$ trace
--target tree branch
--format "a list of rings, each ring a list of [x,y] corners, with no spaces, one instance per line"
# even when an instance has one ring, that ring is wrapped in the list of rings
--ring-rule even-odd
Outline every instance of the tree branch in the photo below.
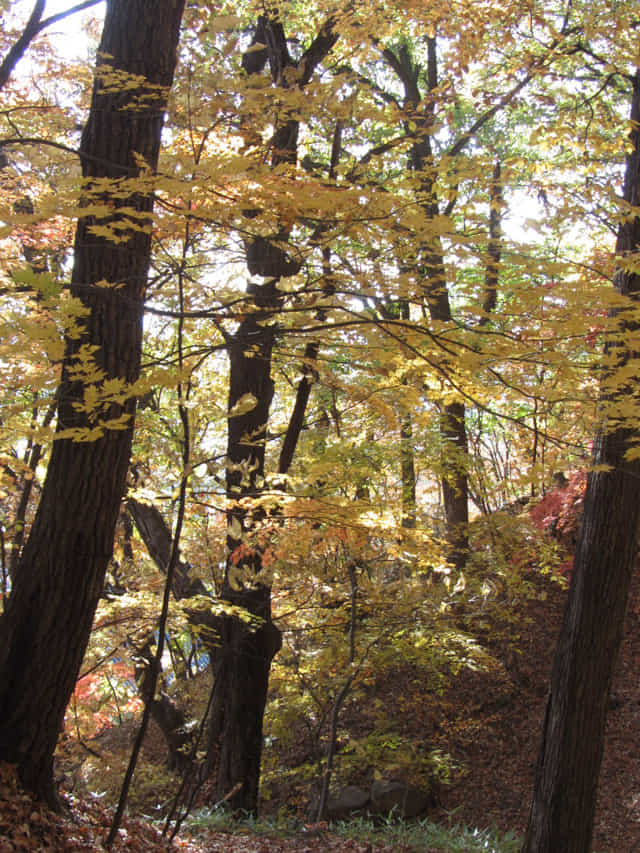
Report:
[[[66,10],[42,20],[46,0],[37,0],[31,15],[20,37],[10,49],[0,65],[0,90],[6,85],[17,64],[23,56],[34,38],[43,30],[53,24],[68,17],[77,12],[95,5],[103,0],[86,0],[73,6]]]

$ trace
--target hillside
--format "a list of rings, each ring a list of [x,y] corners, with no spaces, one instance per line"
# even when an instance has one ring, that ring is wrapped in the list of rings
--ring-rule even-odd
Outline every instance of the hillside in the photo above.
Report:
[[[519,654],[508,654],[502,673],[493,673],[491,680],[484,672],[463,669],[443,695],[425,695],[420,686],[420,673],[410,666],[387,672],[368,688],[393,720],[395,737],[417,753],[427,748],[447,757],[450,779],[437,787],[437,804],[429,812],[429,820],[451,826],[492,827],[521,834],[525,826],[552,655],[566,595],[556,583],[540,579],[537,596],[526,603]],[[610,704],[608,732],[601,781],[594,850],[600,853],[636,850],[640,839],[640,774],[638,758],[640,747],[640,696],[637,685],[637,663],[640,652],[640,578],[634,580],[622,656],[618,666]],[[320,849],[365,851],[377,848],[328,834],[324,826],[314,826],[308,812],[309,785],[297,782],[296,768],[301,756],[293,749],[268,756],[267,764],[280,760],[281,785],[267,772],[265,788],[270,798],[263,802],[263,812],[274,824],[286,811],[297,830],[293,836],[274,835],[226,834],[207,830],[202,838],[183,834],[177,848],[194,853],[217,850],[283,851]],[[0,805],[0,853],[22,850],[97,850],[109,822],[105,804],[87,796],[70,799],[72,823],[47,814],[16,790],[8,768],[2,774],[2,801]],[[155,830],[141,821],[129,821],[116,850],[162,850],[166,846]],[[341,745],[365,736],[371,722],[361,704],[345,708],[340,735]],[[365,783],[371,768],[351,763],[347,746],[337,768],[338,784]],[[163,773],[163,749],[158,731],[151,731],[146,748],[146,761],[157,762],[159,778]],[[115,730],[124,758],[129,736]],[[385,849],[402,849],[397,844]]]

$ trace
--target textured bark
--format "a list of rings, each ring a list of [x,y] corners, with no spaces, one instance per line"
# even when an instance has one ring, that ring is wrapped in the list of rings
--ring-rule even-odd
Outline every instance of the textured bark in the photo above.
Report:
[[[143,303],[151,249],[151,231],[132,231],[117,245],[91,233],[92,216],[79,219],[75,240],[71,292],[89,311],[81,338],[67,340],[58,404],[58,430],[96,428],[99,419],[127,416],[126,429],[106,431],[91,443],[60,437],[54,444],[38,510],[22,555],[7,609],[0,622],[0,759],[16,763],[24,785],[52,805],[58,804],[53,778],[53,754],[65,711],[78,674],[113,545],[113,537],[129,461],[135,408],[135,398],[97,414],[86,414],[77,407],[84,394],[83,384],[72,376],[72,368],[80,346],[95,347],[95,361],[108,377],[134,382],[140,373]],[[142,156],[152,171],[157,165],[167,88],[172,84],[183,0],[111,0],[107,4],[99,65],[107,54],[117,69],[146,78],[154,89],[122,93],[104,90],[97,76],[88,121],[82,136],[83,173],[89,195],[92,178],[121,179],[139,174],[136,156]],[[114,199],[103,189],[101,198],[113,207],[112,222],[127,220],[117,209],[125,205],[147,215],[152,211],[152,196],[145,192]],[[119,284],[118,289],[93,285],[104,280]],[[134,105],[130,98],[147,95]]]
[[[226,492],[231,504],[227,514],[229,526],[227,570],[221,598],[229,604],[243,608],[251,618],[251,624],[237,616],[222,616],[218,623],[219,645],[213,658],[214,682],[208,749],[209,771],[216,770],[218,800],[224,799],[231,809],[255,813],[257,808],[262,742],[263,719],[271,661],[281,645],[280,632],[271,620],[271,588],[254,578],[262,567],[262,553],[252,534],[265,512],[252,504],[262,494],[265,469],[265,439],[274,386],[271,376],[271,362],[274,340],[274,327],[260,321],[276,307],[280,297],[273,280],[255,289],[254,303],[260,310],[247,316],[228,343],[230,369],[229,412],[247,394],[252,394],[257,403],[250,411],[230,417],[228,421]],[[289,266],[289,259],[279,248],[271,246],[264,254],[261,267],[257,253],[252,255],[253,274],[279,278]],[[231,525],[239,525],[233,533]]]
[[[463,569],[469,554],[468,522],[468,480],[467,471],[468,449],[464,403],[456,401],[443,406],[440,413],[440,431],[442,476],[441,481],[446,524],[447,557],[450,562],[459,569]]]
[[[227,587],[224,592],[224,598],[230,605],[240,607],[253,618],[251,624],[238,617],[220,619],[220,645],[214,663],[214,687],[209,735],[208,756],[210,769],[217,768],[217,801],[225,800],[231,809],[257,813],[263,734],[263,719],[266,702],[271,661],[281,646],[281,633],[271,620],[271,589],[264,585],[258,585],[253,589],[247,587],[237,590]]]
[[[251,308],[227,343],[230,363],[230,375],[226,486],[228,502],[227,568],[222,597],[227,603],[245,610],[250,623],[235,614],[219,618],[220,645],[214,656],[214,684],[208,746],[209,772],[216,771],[218,800],[224,800],[231,809],[257,813],[263,722],[271,661],[281,646],[281,636],[271,617],[271,588],[258,576],[262,566],[262,549],[254,534],[266,511],[254,503],[264,493],[265,441],[274,386],[270,371],[276,330],[269,322],[282,305],[282,292],[276,287],[280,278],[297,273],[301,262],[288,250],[289,226],[284,224],[276,234],[245,239],[245,256],[249,273],[264,280],[264,284],[250,284]],[[267,48],[246,54],[242,62],[246,72],[259,73],[268,62],[273,83],[286,89],[289,85],[286,68],[296,69],[296,86],[303,88],[337,39],[329,21],[296,65],[290,57],[281,22],[262,15],[257,24],[254,40]],[[285,116],[271,138],[271,166],[297,162],[298,120]],[[233,408],[248,393],[255,397],[256,405],[249,411],[234,415]],[[293,433],[284,455],[293,454],[295,443]],[[254,218],[257,211],[248,211],[247,218]]]
[[[594,445],[593,463],[608,469],[595,471],[589,476],[569,598],[555,656],[529,822],[523,849],[524,853],[590,853],[599,773],[603,750],[607,704],[614,666],[621,643],[631,575],[637,561],[638,527],[640,520],[640,460],[627,461],[624,452],[640,438],[640,430],[605,423]],[[627,161],[624,197],[633,210],[640,206],[640,70],[635,76],[632,111],[632,152]],[[622,258],[640,249],[640,217],[621,224],[617,242],[617,255]],[[620,292],[637,300],[640,296],[640,275],[621,270],[616,274],[615,285]],[[609,353],[622,366],[640,353],[628,351],[620,339],[609,342]],[[615,415],[615,400],[638,394],[637,387],[623,387],[605,397],[606,409]],[[631,331],[637,336],[637,325],[630,329],[620,317],[620,332]]]

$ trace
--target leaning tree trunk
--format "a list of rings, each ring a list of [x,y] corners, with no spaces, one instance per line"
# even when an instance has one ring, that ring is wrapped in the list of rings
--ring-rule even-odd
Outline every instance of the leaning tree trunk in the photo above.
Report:
[[[599,775],[603,750],[607,704],[614,666],[621,643],[631,575],[637,560],[638,526],[640,522],[640,459],[629,460],[626,452],[640,441],[640,429],[635,425],[619,425],[605,423],[594,445],[594,469],[588,480],[584,510],[567,607],[556,652],[538,762],[532,806],[523,849],[524,853],[590,853]],[[632,152],[627,161],[624,196],[630,210],[640,210],[640,69],[634,79],[632,114]],[[625,258],[640,250],[640,217],[622,223],[618,232],[617,254],[624,266]],[[630,351],[624,341],[637,336],[637,322],[631,327],[620,317],[619,340],[609,342],[609,354],[621,368],[640,355]],[[636,301],[640,296],[640,274],[620,269],[613,281],[620,292]],[[615,403],[638,398],[638,389],[629,385],[602,394],[608,411],[615,418]],[[604,377],[606,385],[615,381],[615,371]]]
[[[169,769],[175,769],[184,773],[190,769],[191,760],[190,756],[191,736],[185,711],[175,700],[162,690],[157,690],[152,698],[148,699],[151,717],[162,733],[167,744]],[[159,510],[153,505],[128,497],[126,504],[129,515],[133,520],[150,556],[162,574],[166,575],[170,562],[173,541],[171,531]],[[203,581],[192,574],[192,566],[178,557],[172,576],[172,594],[178,602],[194,596],[211,597]],[[152,674],[153,658],[151,651],[153,643],[153,632],[143,647],[137,650],[135,676],[140,697],[148,697]],[[214,642],[211,636],[211,615],[196,608],[189,612],[188,606],[186,610],[190,622],[198,633],[207,651],[212,655]]]
[[[80,353],[92,348],[96,365],[107,379],[132,384],[139,376],[142,335],[143,304],[151,250],[150,228],[140,229],[141,221],[150,219],[153,203],[149,190],[119,184],[119,194],[111,196],[101,180],[99,200],[113,210],[109,219],[79,218],[75,240],[71,292],[89,310],[79,339],[68,338],[59,392],[58,427],[39,506],[19,564],[7,609],[0,622],[0,759],[16,763],[24,786],[55,807],[58,803],[53,777],[53,752],[89,637],[92,622],[113,545],[114,532],[129,462],[136,400],[107,404],[99,411],[81,411],[86,387],[73,371]],[[157,166],[167,89],[172,83],[184,0],[108,0],[89,117],[80,141],[86,197],[96,196],[93,179],[134,179],[140,172],[140,157],[152,171]],[[118,72],[140,76],[136,90],[117,92],[101,74],[108,61]],[[93,225],[119,226],[119,244],[91,231]],[[73,441],[73,434],[85,440],[90,429],[99,437],[91,441]],[[110,419],[120,419],[120,429],[108,429]],[[131,220],[125,211],[133,209],[141,216]]]

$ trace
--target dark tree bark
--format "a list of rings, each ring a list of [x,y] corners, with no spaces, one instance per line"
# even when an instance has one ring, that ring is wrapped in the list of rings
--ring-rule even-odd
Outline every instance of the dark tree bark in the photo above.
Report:
[[[228,512],[228,561],[222,592],[223,600],[246,611],[251,616],[251,623],[234,615],[219,619],[220,645],[214,656],[214,683],[208,754],[211,769],[216,768],[218,800],[225,798],[231,808],[255,813],[257,808],[262,742],[262,730],[271,661],[281,646],[280,632],[271,620],[271,591],[269,585],[255,579],[262,567],[262,551],[251,534],[264,513],[253,508],[252,503],[263,491],[266,431],[274,387],[270,372],[274,337],[273,327],[261,322],[261,315],[249,314],[229,342],[230,375],[229,412],[245,394],[252,394],[257,403],[251,411],[230,417],[228,423],[226,490],[231,506]],[[279,277],[276,247],[269,247],[261,274]],[[262,286],[256,296],[265,306],[279,298],[274,283]],[[257,262],[254,258],[252,274],[257,274]],[[289,264],[283,255],[283,265]]]
[[[638,400],[637,384],[602,392],[610,421],[604,423],[594,445],[593,461],[596,468],[589,476],[569,598],[555,656],[529,822],[523,848],[524,853],[590,853],[599,773],[603,750],[607,705],[614,666],[621,643],[631,575],[637,561],[638,527],[640,520],[640,460],[627,460],[625,453],[640,437],[637,426],[615,424],[615,403],[631,396]],[[624,199],[634,211],[640,207],[640,70],[634,79],[632,111],[632,152],[627,160]],[[620,224],[616,249],[621,260],[640,250],[640,216]],[[608,343],[609,354],[621,367],[640,354],[629,351],[623,339],[625,331],[637,334],[637,323],[631,326],[619,315],[620,337]],[[620,269],[613,280],[618,291],[636,301],[640,296],[640,275]]]
[[[93,217],[82,217],[77,224],[71,292],[89,311],[81,337],[67,340],[58,404],[58,438],[54,444],[39,506],[16,573],[16,581],[0,624],[0,759],[17,764],[23,785],[54,807],[58,803],[53,777],[53,754],[67,704],[81,664],[112,549],[114,533],[130,455],[135,408],[133,396],[122,405],[110,404],[98,413],[81,411],[85,388],[72,372],[81,347],[93,347],[95,362],[107,377],[134,383],[140,370],[143,306],[151,249],[150,229],[125,231],[126,239],[118,244],[92,234]],[[109,0],[107,7],[98,63],[103,66],[107,54],[118,71],[142,76],[150,83],[128,94],[106,89],[97,74],[87,124],[82,135],[81,150],[87,197],[93,178],[119,180],[138,176],[141,156],[152,171],[157,165],[167,90],[172,82],[184,0]],[[126,225],[127,215],[118,211],[123,205],[150,216],[153,202],[148,191],[113,198],[101,187],[101,199],[112,207],[111,224]],[[63,436],[65,430],[98,430],[99,437],[92,441],[75,441]],[[124,416],[126,428],[113,430],[100,423]],[[94,285],[104,281],[119,285],[115,288]]]
[[[414,447],[414,431],[411,413],[407,411],[401,415],[400,432],[400,456],[401,478],[401,527],[408,530],[415,528],[417,519],[416,474]],[[410,308],[406,300],[399,305],[400,315],[404,320],[410,320]],[[407,383],[403,379],[403,384]]]
[[[469,556],[468,516],[468,476],[467,472],[468,446],[464,402],[456,401],[442,406],[439,418],[441,446],[441,463],[442,467],[441,480],[446,526],[447,558],[458,570],[463,568]]]
[[[150,716],[161,731],[167,745],[167,765],[169,769],[183,773],[190,766],[190,753],[191,737],[184,709],[161,689],[155,691],[153,698],[150,702]],[[151,689],[151,681],[153,673],[153,655],[151,639],[143,648],[137,650],[134,674],[141,698],[148,697]]]
[[[401,526],[406,529],[413,529],[416,525],[417,508],[416,497],[416,475],[413,440],[413,423],[409,413],[403,415],[400,430],[401,480]]]
[[[208,747],[209,771],[216,771],[218,800],[225,800],[231,809],[257,813],[264,717],[271,661],[281,647],[281,634],[271,617],[271,588],[260,576],[263,550],[254,535],[266,512],[254,504],[264,491],[266,434],[274,388],[271,366],[276,331],[270,321],[282,305],[282,293],[276,286],[279,279],[299,271],[300,263],[288,250],[289,229],[284,225],[272,236],[245,239],[246,264],[250,275],[264,280],[263,284],[250,284],[251,308],[227,343],[230,365],[230,375],[226,486],[228,502],[228,557],[222,597],[228,604],[245,610],[249,621],[234,615],[219,619],[220,645],[214,657],[214,683]],[[272,80],[277,86],[288,88],[287,67],[296,70],[296,85],[303,89],[338,39],[329,20],[297,64],[289,56],[282,23],[263,15],[258,21],[254,42],[266,45],[265,50],[246,53],[242,64],[247,73],[260,73],[268,61]],[[299,120],[285,116],[274,132],[270,145],[272,166],[296,162]],[[249,393],[256,400],[253,409],[234,415],[234,407]],[[295,442],[291,439],[283,452],[292,458]]]
[[[385,48],[382,55],[403,85],[406,109],[413,128],[414,141],[409,153],[409,168],[415,174],[419,189],[420,203],[427,219],[433,220],[442,215],[451,215],[455,205],[455,195],[445,206],[438,197],[435,182],[436,171],[431,139],[434,119],[434,101],[431,94],[438,86],[438,68],[435,36],[427,37],[427,65],[423,70],[413,59],[406,44],[394,51]],[[445,516],[447,556],[449,561],[461,570],[469,556],[468,515],[469,490],[468,473],[469,455],[464,401],[459,399],[440,406],[439,427],[441,446],[441,483]],[[419,246],[411,262],[417,274],[422,277],[424,298],[430,318],[435,324],[449,324],[453,320],[446,275],[442,242],[437,236]],[[483,326],[496,305],[501,251],[501,218],[502,194],[499,162],[491,176],[489,234],[483,307],[485,314],[478,325]],[[529,80],[528,75],[494,107],[479,117],[472,128],[451,145],[447,154],[452,159],[465,148],[479,129],[500,109],[507,105]],[[427,94],[421,95],[419,82],[424,69]],[[403,482],[411,484],[411,469],[407,467],[406,474],[403,467]],[[445,373],[450,365],[446,357],[441,365]]]
[[[302,374],[297,388],[295,401],[283,442],[279,458],[278,473],[284,476],[289,471],[304,424],[306,411],[312,388],[318,377],[317,366],[320,344],[315,340],[306,344],[302,361]],[[334,130],[328,174],[329,179],[334,180],[342,152],[343,121],[338,119]],[[325,245],[322,249],[323,265],[322,289],[326,296],[332,296],[336,291],[331,266],[331,248]],[[326,223],[320,223],[315,229],[314,241],[319,243],[322,236],[327,229]],[[321,308],[316,313],[317,320],[323,323],[326,319],[326,311]]]
[[[490,316],[496,307],[502,249],[502,229],[501,225],[502,211],[504,204],[502,187],[501,164],[498,160],[494,166],[490,188],[489,234],[485,272],[484,298],[482,308],[484,313],[479,322],[480,328],[489,322]]]
[[[306,411],[312,387],[317,375],[314,365],[319,353],[319,343],[314,341],[306,345],[303,358],[302,373],[297,389],[295,403],[291,414],[279,457],[278,473],[283,475],[287,473],[292,463],[299,438],[303,428]]]

